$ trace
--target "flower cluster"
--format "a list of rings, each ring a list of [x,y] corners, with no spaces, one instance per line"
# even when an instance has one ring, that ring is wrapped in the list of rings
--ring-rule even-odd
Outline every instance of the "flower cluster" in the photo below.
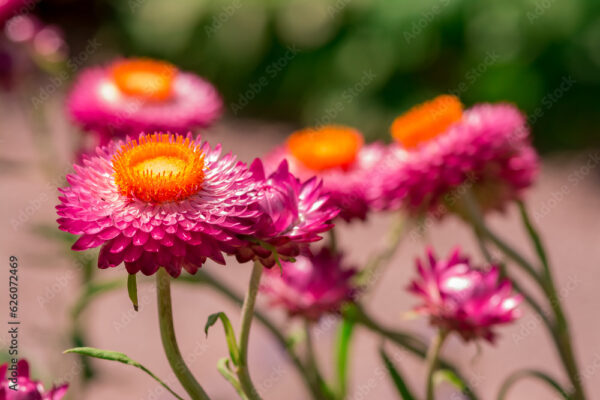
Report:
[[[67,176],[70,186],[62,189],[61,204],[57,206],[60,229],[81,236],[73,246],[74,251],[101,246],[98,264],[100,268],[114,267],[124,263],[129,273],[154,274],[162,265],[174,278],[180,275],[182,268],[193,274],[209,258],[219,263],[225,264],[223,254],[235,254],[246,261],[256,256],[269,266],[273,265],[272,248],[290,256],[298,253],[297,244],[320,239],[317,234],[332,228],[329,222],[337,213],[325,205],[327,197],[321,192],[320,184],[314,179],[302,184],[288,172],[284,163],[276,174],[266,178],[258,161],[251,170],[229,153],[221,158],[221,146],[213,148],[198,137],[156,133],[151,135],[141,134],[138,139],[117,140],[97,149],[96,156],[84,155],[83,165],[75,165],[75,173]],[[257,240],[269,244],[263,252],[258,249]]]

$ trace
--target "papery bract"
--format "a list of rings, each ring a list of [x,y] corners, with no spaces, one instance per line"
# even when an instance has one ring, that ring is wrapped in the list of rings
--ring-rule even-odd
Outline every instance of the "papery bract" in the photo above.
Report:
[[[171,64],[154,60],[134,59],[117,60],[105,67],[94,67],[84,70],[78,77],[68,99],[68,110],[73,120],[85,129],[96,132],[99,136],[100,144],[106,144],[113,136],[137,135],[141,132],[165,131],[184,132],[209,125],[221,114],[222,101],[217,91],[211,84],[194,74],[181,71]]]
[[[428,249],[426,261],[417,260],[418,277],[409,285],[409,291],[421,299],[422,303],[415,310],[431,319],[431,323],[443,329],[457,332],[466,340],[481,338],[493,342],[495,335],[493,328],[500,324],[510,323],[520,316],[520,312],[517,308],[522,301],[522,295],[512,294],[512,285],[509,280],[500,278],[500,272],[498,266],[492,266],[487,269],[477,269],[472,266],[467,257],[461,255],[460,250],[456,249],[448,259],[438,260],[431,249]]]
[[[316,176],[323,181],[324,191],[330,196],[329,203],[340,210],[340,217],[347,221],[366,218],[374,203],[380,199],[382,180],[388,178],[384,172],[387,148],[383,145],[378,143],[363,145],[362,135],[353,128],[341,126],[325,126],[318,128],[310,128],[294,133],[288,140],[287,144],[276,149],[266,157],[265,162],[269,170],[273,170],[283,159],[288,160],[290,171],[295,175],[304,180]]]
[[[418,109],[409,113],[417,113],[410,119],[403,117],[392,126],[393,133],[403,141],[390,146],[387,162],[389,175],[384,181],[384,200],[391,209],[402,206],[414,213],[430,212],[439,216],[446,215],[448,208],[456,207],[462,190],[473,191],[483,210],[501,209],[511,200],[520,199],[523,190],[533,183],[538,171],[538,157],[530,142],[525,118],[514,106],[506,104],[481,104],[467,110],[461,115],[450,95],[443,97],[423,106],[428,113]],[[444,113],[452,114],[443,118]],[[418,118],[426,119],[417,123]],[[404,132],[402,124],[407,124]]]
[[[342,304],[352,301],[358,289],[352,281],[358,271],[354,268],[347,268],[342,265],[343,258],[341,254],[333,254],[328,248],[324,247],[315,254],[310,253],[299,256],[295,262],[283,262],[282,269],[274,268],[269,270],[264,274],[260,289],[269,299],[271,304],[284,307],[291,316],[301,316],[309,320],[316,321],[325,313],[334,313],[339,311]]]
[[[73,250],[84,250],[102,245],[97,266],[101,268],[114,267],[124,262],[129,273],[154,274],[161,265],[174,277],[180,275],[182,266],[193,275],[208,257],[224,265],[223,252],[234,254],[236,248],[245,244],[238,236],[253,234],[260,212],[258,205],[259,195],[258,188],[247,166],[230,154],[221,157],[221,145],[211,148],[209,144],[191,136],[164,134],[142,135],[137,139],[117,140],[97,149],[95,156],[84,156],[82,165],[75,165],[75,173],[66,176],[70,186],[62,189],[61,204],[57,206],[59,229],[81,236],[73,246]]]
[[[262,163],[258,158],[250,167],[254,179],[259,186],[260,195],[259,206],[263,213],[256,226],[256,232],[248,241],[248,245],[238,249],[236,254],[238,261],[243,262],[253,259],[258,259],[264,266],[271,267],[276,263],[274,251],[283,259],[297,256],[300,252],[301,245],[320,240],[320,234],[332,228],[331,222],[339,212],[328,201],[328,196],[324,194],[320,180],[312,178],[302,182],[289,172],[287,161],[282,161],[275,172],[267,177]]]

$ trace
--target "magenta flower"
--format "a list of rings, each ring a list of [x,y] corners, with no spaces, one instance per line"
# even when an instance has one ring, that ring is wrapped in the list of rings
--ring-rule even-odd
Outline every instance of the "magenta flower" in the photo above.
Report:
[[[447,260],[437,260],[432,250],[428,249],[427,260],[424,264],[421,260],[417,260],[417,268],[419,276],[409,285],[409,291],[422,299],[423,303],[416,308],[417,312],[429,316],[432,324],[444,329],[457,332],[467,341],[482,337],[492,343],[496,335],[492,330],[496,325],[510,323],[520,316],[520,312],[517,308],[522,301],[522,296],[518,294],[512,294],[512,283],[507,279],[500,279],[498,267],[492,266],[488,270],[476,269],[470,264],[469,259],[460,254],[460,249],[456,249]]]
[[[259,195],[257,185],[246,165],[238,161],[230,154],[221,157],[221,146],[211,148],[208,143],[186,136],[167,134],[142,135],[137,140],[115,141],[97,149],[95,156],[84,156],[83,165],[75,165],[75,173],[66,176],[70,186],[59,190],[63,195],[57,208],[60,217],[58,221],[60,229],[81,236],[73,246],[73,250],[84,250],[102,245],[97,266],[101,268],[114,267],[124,262],[128,273],[154,274],[161,265],[174,277],[180,275],[182,266],[193,275],[208,257],[224,265],[223,252],[234,254],[236,248],[245,244],[238,236],[253,234],[257,220],[261,213],[258,207]]]
[[[382,180],[387,178],[386,170],[381,162],[386,159],[385,155],[387,151],[386,146],[376,143],[364,146],[361,133],[351,127],[337,126],[325,126],[318,128],[310,128],[296,132],[289,137],[286,145],[276,149],[267,157],[266,162],[268,169],[273,170],[283,159],[288,160],[290,171],[301,179],[305,180],[315,176],[323,180],[323,186],[330,198],[329,202],[335,207],[340,209],[340,217],[346,221],[357,219],[364,220],[375,202],[381,198]]]
[[[272,267],[276,262],[273,249],[284,259],[297,256],[300,252],[300,245],[320,240],[320,234],[332,228],[331,220],[340,212],[328,203],[328,197],[323,192],[321,182],[314,177],[302,183],[293,175],[289,172],[287,161],[282,161],[275,172],[266,178],[262,162],[257,158],[250,167],[254,180],[260,182],[260,192],[261,196],[259,204],[263,214],[257,224],[255,233],[246,246],[237,249],[236,258],[241,262],[257,259],[266,267]]]
[[[8,364],[4,364],[0,366],[0,374],[2,378],[0,385],[0,400],[61,400],[65,395],[68,388],[68,384],[64,384],[46,391],[41,383],[30,379],[29,366],[26,360],[23,359],[18,361],[15,375],[8,371]],[[16,377],[16,384],[11,380]],[[17,390],[11,389],[16,386]]]
[[[174,66],[168,63],[149,59],[125,59],[116,61],[106,67],[91,68],[81,73],[74,86],[68,99],[68,107],[71,118],[85,129],[96,132],[100,136],[101,144],[106,144],[113,136],[137,135],[141,132],[167,131],[184,132],[209,125],[221,114],[222,101],[214,86],[194,74],[180,71]]]
[[[265,271],[260,289],[270,300],[273,305],[283,306],[291,317],[298,315],[316,322],[324,313],[334,313],[338,311],[343,303],[351,301],[358,290],[352,281],[358,271],[354,268],[343,268],[341,254],[332,254],[328,248],[324,247],[316,254],[307,253],[297,257],[296,262],[284,262],[282,270],[275,268]]]
[[[390,147],[390,157],[387,161],[391,166],[388,179],[384,180],[384,190],[386,200],[391,207],[402,205],[416,213],[428,211],[438,215],[444,215],[447,207],[451,206],[453,190],[459,191],[461,185],[473,190],[483,210],[500,209],[509,201],[521,198],[523,190],[533,183],[538,171],[538,159],[535,151],[529,142],[529,134],[524,116],[514,106],[506,104],[482,104],[463,112],[461,103],[453,96],[441,96],[429,102],[417,107],[397,119],[392,126],[392,134],[399,143]]]

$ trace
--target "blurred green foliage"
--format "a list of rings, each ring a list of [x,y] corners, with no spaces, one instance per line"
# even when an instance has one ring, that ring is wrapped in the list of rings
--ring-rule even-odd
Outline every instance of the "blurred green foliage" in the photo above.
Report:
[[[332,122],[350,124],[361,128],[369,138],[388,138],[388,125],[396,115],[417,103],[441,93],[456,93],[468,105],[483,101],[513,101],[528,114],[538,146],[545,150],[586,147],[599,144],[600,100],[600,2],[596,0],[145,0],[112,0],[107,3],[111,21],[104,21],[116,39],[120,52],[168,59],[184,68],[198,72],[214,82],[225,96],[228,113],[232,115],[285,119],[308,125]]]

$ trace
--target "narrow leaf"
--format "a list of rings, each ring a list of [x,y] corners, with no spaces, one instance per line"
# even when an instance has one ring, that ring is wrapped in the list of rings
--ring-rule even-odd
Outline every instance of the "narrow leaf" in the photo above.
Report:
[[[434,385],[436,386],[442,382],[446,382],[450,384],[456,388],[461,392],[465,391],[467,386],[460,377],[457,376],[454,371],[447,369],[443,369],[435,372],[433,379],[434,379]]]
[[[184,400],[180,396],[175,393],[171,388],[149,370],[141,364],[133,360],[123,353],[118,352],[87,347],[80,347],[78,348],[74,348],[64,351],[65,354],[73,353],[106,360],[119,362],[124,364],[133,366],[143,371],[164,387],[168,391],[179,400]]]
[[[538,370],[526,369],[515,372],[505,380],[500,389],[497,399],[501,400],[505,399],[511,387],[520,380],[529,377],[538,379],[547,384],[552,388],[566,400],[571,398],[569,394],[561,386],[556,380],[545,373]]]
[[[249,400],[243,390],[239,381],[235,375],[231,370],[229,363],[229,358],[221,358],[217,364],[217,369],[221,374],[234,388],[240,397],[244,400]]]
[[[129,297],[132,302],[135,311],[137,312],[138,310],[138,302],[137,283],[136,274],[129,274],[128,277],[127,285]]]
[[[343,319],[339,327],[337,339],[336,364],[337,368],[337,385],[338,395],[340,399],[345,398],[347,389],[348,362],[350,345],[355,322],[347,319]]]
[[[208,337],[208,329],[215,324],[219,318],[221,319],[225,333],[226,339],[232,362],[237,366],[239,365],[239,352],[234,331],[229,319],[224,312],[220,312],[209,315],[209,316],[205,325],[205,332]]]
[[[400,373],[387,354],[382,346],[380,349],[380,354],[387,370],[391,377],[400,395],[403,400],[414,400],[416,399],[412,394]]]

